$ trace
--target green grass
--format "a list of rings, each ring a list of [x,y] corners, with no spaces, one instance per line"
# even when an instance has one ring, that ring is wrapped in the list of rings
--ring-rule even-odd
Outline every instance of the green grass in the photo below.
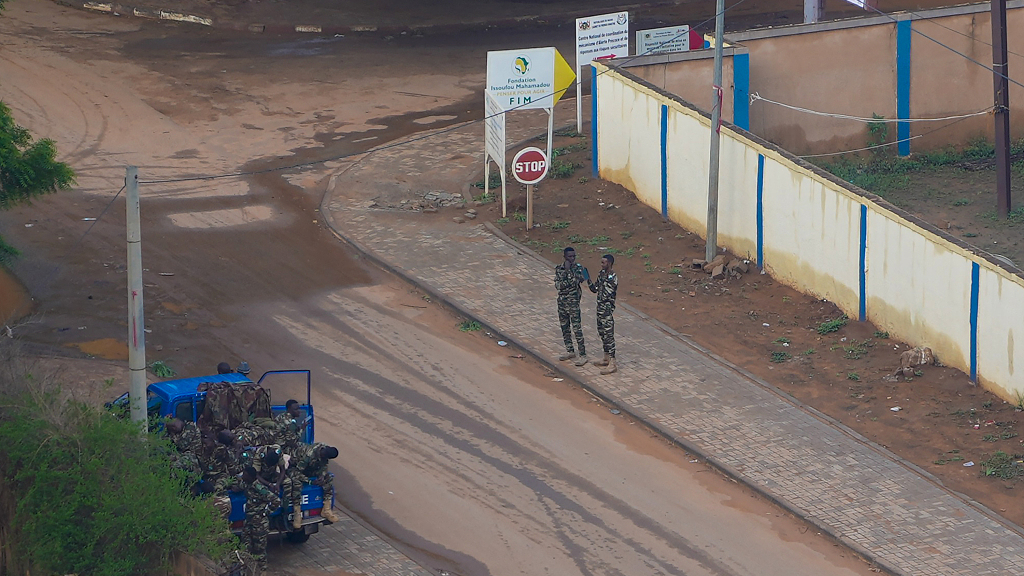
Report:
[[[854,372],[849,372],[847,375],[847,379],[853,381],[859,381],[860,377],[858,373]]]
[[[791,354],[787,352],[783,351],[773,351],[770,356],[770,361],[773,363],[782,363],[792,358]]]
[[[521,222],[525,222],[526,220],[526,214],[518,212],[513,213],[513,219],[516,221]]]
[[[846,325],[848,322],[848,318],[845,314],[837,318],[825,321],[819,324],[816,329],[817,333],[823,335],[836,332]]]
[[[603,235],[598,235],[586,240],[586,243],[591,246],[597,246],[604,243],[610,241],[610,237]]]
[[[573,152],[585,150],[587,148],[587,144],[585,141],[566,146],[553,149],[551,154],[552,158],[556,158],[563,155]]]
[[[508,217],[504,217],[496,220],[497,225],[504,225],[509,223],[510,219]]]
[[[500,188],[501,184],[501,177],[500,173],[496,173],[492,172],[489,176],[489,184],[488,188]],[[472,186],[481,189],[485,188],[484,184],[484,180],[481,180],[473,183]]]
[[[480,331],[482,327],[479,322],[471,320],[464,320],[458,325],[458,329],[463,332]]]
[[[876,331],[872,334],[875,338],[884,339],[888,339],[890,336],[888,332],[886,331]]]
[[[622,231],[619,233],[622,239],[628,239],[633,235],[633,231]]]
[[[571,177],[580,165],[577,164],[570,161],[563,161],[555,159],[557,160],[552,160],[549,172],[549,175],[553,178],[559,179]]]
[[[170,378],[176,376],[177,373],[163,361],[158,360],[149,364],[149,368],[152,373],[159,378]]]
[[[548,223],[548,227],[552,230],[560,230],[568,228],[571,224],[571,221],[557,221]]]
[[[783,344],[787,344],[791,343],[791,339],[790,339],[786,337],[781,337],[774,340],[774,343]]]
[[[677,275],[681,273],[681,269],[678,267],[672,267],[666,272],[670,274]]]
[[[986,476],[994,476],[1005,480],[1012,479],[1021,475],[1024,471],[1015,461],[1013,457],[1006,453],[1001,451],[997,451],[987,460],[981,461],[980,463]]]

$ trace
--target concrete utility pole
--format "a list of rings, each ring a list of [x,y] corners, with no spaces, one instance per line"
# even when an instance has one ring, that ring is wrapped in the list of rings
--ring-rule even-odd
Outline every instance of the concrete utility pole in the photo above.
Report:
[[[141,244],[140,203],[138,185],[138,169],[134,166],[128,166],[126,172],[126,208],[127,242],[128,337],[130,380],[129,395],[131,420],[139,424],[145,433],[148,427],[145,344]]]
[[[1005,219],[1011,210],[1010,169],[1010,132],[1008,66],[1006,6],[1006,0],[991,0],[991,9],[994,85],[994,106],[996,173],[997,211],[999,217]]]
[[[815,23],[824,19],[824,0],[804,0],[804,23]]]
[[[718,198],[720,146],[720,130],[722,99],[723,95],[722,86],[724,19],[724,0],[717,0],[714,67],[714,74],[710,153],[706,248],[705,259],[709,262],[715,258],[717,250]]]

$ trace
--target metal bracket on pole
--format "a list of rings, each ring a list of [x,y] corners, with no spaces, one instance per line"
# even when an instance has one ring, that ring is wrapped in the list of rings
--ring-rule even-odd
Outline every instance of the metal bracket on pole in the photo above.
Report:
[[[130,376],[129,399],[131,420],[141,426],[143,432],[147,431],[148,423],[145,342],[141,246],[140,198],[138,186],[138,169],[134,166],[128,166],[126,172],[126,208],[127,242],[128,338]]]

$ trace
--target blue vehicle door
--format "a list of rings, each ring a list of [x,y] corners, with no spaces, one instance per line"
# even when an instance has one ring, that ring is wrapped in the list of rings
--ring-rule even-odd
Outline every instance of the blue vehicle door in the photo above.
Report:
[[[281,403],[272,405],[272,415],[276,416],[285,411],[285,401],[289,399],[295,399],[300,402],[302,417],[305,421],[305,428],[301,438],[304,443],[314,443],[314,418],[313,407],[311,403],[311,370],[275,370],[264,373],[259,379],[258,384],[271,392],[271,396],[275,401]],[[305,393],[304,404],[301,393]],[[291,394],[296,396],[287,396]]]

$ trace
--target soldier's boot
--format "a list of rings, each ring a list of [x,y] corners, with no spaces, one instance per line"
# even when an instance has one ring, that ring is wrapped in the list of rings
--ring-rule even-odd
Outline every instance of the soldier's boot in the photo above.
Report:
[[[588,359],[586,355],[580,355],[574,362],[575,366],[581,366],[585,365],[588,361]]]
[[[559,356],[558,359],[560,361],[564,361],[576,358],[577,354],[573,351],[567,351],[567,352]]]
[[[617,372],[617,368],[616,361],[615,357],[610,357],[607,367],[601,370],[601,375],[608,375]]]
[[[610,357],[607,352],[605,352],[602,360],[593,361],[592,364],[596,366],[608,366]]]
[[[321,511],[321,516],[329,522],[334,523],[338,522],[341,518],[330,508],[330,504],[325,503],[324,507]]]
[[[293,507],[292,528],[295,530],[298,530],[302,528],[302,512],[300,504],[294,504]]]

